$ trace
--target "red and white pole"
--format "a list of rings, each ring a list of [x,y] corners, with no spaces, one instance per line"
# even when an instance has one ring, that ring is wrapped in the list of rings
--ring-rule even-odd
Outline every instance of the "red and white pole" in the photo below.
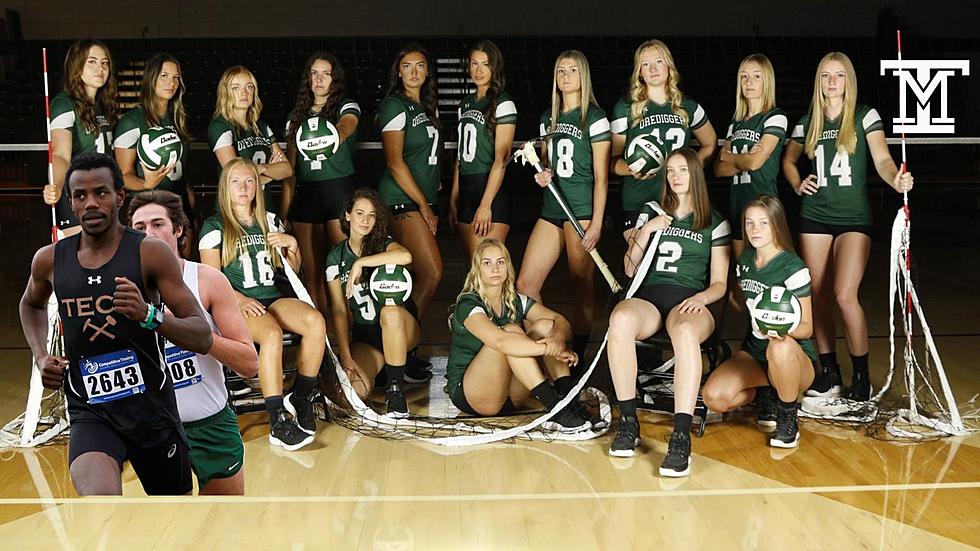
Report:
[[[48,152],[48,184],[53,186],[53,154],[51,136],[51,123],[49,94],[48,75],[46,48],[42,48],[43,68],[45,103],[46,125]],[[57,242],[58,236],[56,206],[52,205],[51,209],[52,225],[51,236],[52,242]]]
[[[906,236],[905,251],[905,268],[907,274],[911,275],[910,214],[907,191],[903,191],[903,207],[905,215],[905,232]],[[906,301],[907,315],[906,326],[908,353],[913,354],[912,333],[913,304],[910,286],[910,279],[906,279]],[[900,174],[906,172],[907,168],[906,145],[906,139],[904,131],[901,135],[901,157]],[[897,42],[897,57],[900,62],[902,59],[901,30],[896,30]]]

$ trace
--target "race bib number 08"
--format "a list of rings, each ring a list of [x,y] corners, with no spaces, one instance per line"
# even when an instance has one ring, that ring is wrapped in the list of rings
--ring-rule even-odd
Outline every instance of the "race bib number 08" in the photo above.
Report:
[[[184,350],[169,342],[166,342],[165,351],[165,360],[169,371],[173,380],[175,390],[192,385],[197,384],[203,381],[203,376],[196,359],[198,354]]]
[[[145,392],[145,387],[139,363],[135,352],[131,349],[126,349],[88,358],[81,358],[80,365],[82,378],[88,397],[88,404],[98,404],[114,401]]]

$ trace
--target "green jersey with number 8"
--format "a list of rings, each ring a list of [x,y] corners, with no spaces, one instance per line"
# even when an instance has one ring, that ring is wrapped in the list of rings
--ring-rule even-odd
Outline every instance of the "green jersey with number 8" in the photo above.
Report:
[[[461,175],[488,174],[495,159],[495,138],[490,133],[483,112],[490,100],[486,97],[478,99],[474,93],[461,100],[458,110],[459,158],[459,171]],[[503,91],[497,98],[495,117],[496,125],[517,125],[517,113],[516,106],[510,94]]]
[[[674,216],[670,226],[663,230],[652,263],[644,277],[642,286],[660,284],[673,285],[700,291],[707,287],[710,268],[712,247],[727,246],[731,240],[731,227],[727,220],[712,208],[710,224],[701,230],[693,230],[694,216],[693,212],[682,219]],[[656,201],[650,201],[642,207],[635,225],[637,230],[649,221],[658,216],[666,213]]]
[[[430,119],[422,105],[406,98],[399,93],[386,98],[379,107],[378,120],[382,132],[404,132],[404,139],[402,156],[410,171],[415,182],[424,194],[427,203],[432,204],[436,203],[440,180],[439,160],[442,152],[442,142],[439,130]],[[388,206],[413,202],[398,184],[387,165],[379,182],[379,192]]]
[[[245,233],[237,242],[238,258],[221,269],[235,290],[248,297],[255,299],[275,299],[281,296],[274,282],[275,270],[272,255],[278,253],[266,244],[266,240],[261,228],[257,222],[243,229]],[[221,216],[219,212],[205,220],[202,226],[199,250],[222,250],[223,225]],[[268,212],[268,232],[280,232],[284,229],[277,216]]]
[[[381,307],[370,295],[368,288],[368,274],[362,270],[361,283],[354,287],[352,296],[348,300],[348,308],[352,314],[354,323],[360,325],[375,325],[379,323],[378,313]],[[339,279],[343,290],[345,291],[352,265],[360,257],[351,249],[348,239],[332,247],[326,258],[326,271],[325,278],[327,282]],[[384,250],[395,241],[389,236],[384,243]]]
[[[636,125],[630,114],[632,104],[629,98],[623,97],[615,105],[612,113],[611,130],[614,134],[625,135],[625,151],[636,137],[645,134],[652,134],[661,140],[667,148],[667,153],[685,147],[690,139],[692,130],[697,130],[708,122],[704,109],[695,101],[689,98],[682,99],[681,108],[687,113],[687,124],[681,116],[673,112],[672,104],[659,104],[653,101],[648,101],[643,117]],[[630,176],[623,176],[622,204],[624,212],[637,212],[649,201],[660,201],[666,170],[661,170],[650,180],[638,180]]]
[[[577,218],[582,219],[592,217],[593,211],[594,170],[592,144],[611,140],[610,126],[604,111],[594,104],[588,107],[587,118],[583,129],[580,106],[560,114],[555,129],[556,135],[547,140],[549,163],[554,175],[554,183],[563,194],[567,203]],[[565,215],[551,191],[545,191],[541,216],[545,218],[564,219]],[[539,131],[542,136],[551,131],[551,114],[549,110],[544,112],[541,118]]]
[[[758,114],[741,121],[733,120],[729,126],[726,138],[730,143],[732,153],[737,155],[750,153],[751,149],[760,142],[765,135],[773,135],[778,141],[775,148],[759,169],[752,171],[742,171],[732,177],[731,202],[731,216],[733,221],[740,221],[744,205],[757,196],[764,194],[778,196],[776,180],[780,165],[781,151],[787,135],[788,120],[784,111],[777,107],[767,112]]]
[[[872,221],[871,209],[866,190],[867,180],[866,176],[869,152],[866,135],[885,129],[877,110],[864,105],[857,105],[855,112],[857,139],[854,154],[849,154],[844,150],[837,150],[836,145],[841,121],[825,119],[823,132],[815,148],[815,155],[811,162],[811,173],[816,174],[819,190],[813,195],[803,195],[801,215],[809,220],[832,225],[870,225]],[[801,144],[805,142],[810,123],[810,114],[805,114],[793,129],[792,139]]]
[[[111,154],[111,146],[113,139],[113,130],[112,121],[100,113],[96,113],[96,122],[99,128],[90,132],[76,115],[74,100],[64,90],[52,99],[50,105],[50,128],[54,130],[59,129],[68,130],[72,136],[72,158],[81,153],[94,152]]]

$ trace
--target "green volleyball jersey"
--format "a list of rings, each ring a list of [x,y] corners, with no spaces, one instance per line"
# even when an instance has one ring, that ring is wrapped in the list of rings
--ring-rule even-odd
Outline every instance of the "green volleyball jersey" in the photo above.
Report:
[[[758,114],[742,121],[732,120],[725,138],[730,141],[732,154],[748,154],[755,145],[759,143],[764,135],[774,135],[779,142],[759,170],[740,172],[732,177],[731,202],[731,212],[732,220],[740,220],[745,204],[759,195],[768,194],[778,197],[776,180],[780,165],[781,151],[787,135],[788,120],[784,111],[775,107],[767,112]]]
[[[558,134],[548,140],[549,163],[553,173],[555,186],[562,192],[567,203],[577,218],[587,218],[593,215],[594,173],[592,143],[607,141],[611,141],[610,126],[604,111],[595,104],[588,107],[587,119],[583,126],[579,107],[560,114],[554,131]],[[550,191],[545,190],[541,217],[563,219],[564,212]],[[549,109],[543,113],[540,122],[540,134],[543,135],[551,131],[551,114]]]
[[[515,320],[509,320],[510,305],[505,306],[504,311],[501,315],[497,315],[490,307],[484,304],[478,294],[470,292],[460,295],[455,304],[451,318],[451,344],[447,366],[447,390],[451,396],[462,381],[466,370],[471,362],[484,346],[483,342],[465,327],[464,322],[470,316],[476,314],[485,314],[497,327],[502,327],[510,323],[521,325],[536,302],[532,299],[522,294],[517,294]]]
[[[233,147],[239,157],[250,160],[256,164],[266,164],[272,156],[272,146],[276,141],[273,131],[265,122],[260,120],[256,124],[260,133],[256,134],[253,129],[240,130],[235,128],[227,121],[219,116],[211,121],[208,128],[208,142],[212,152],[216,152],[220,148],[229,146]]]
[[[762,293],[773,286],[783,286],[799,298],[809,297],[811,293],[811,281],[808,269],[802,259],[792,252],[784,250],[779,253],[760,269],[755,265],[756,251],[753,247],[746,247],[736,263],[736,277],[746,301],[754,300]],[[766,363],[767,338],[758,338],[749,327],[741,348],[761,363]],[[806,339],[798,342],[811,360],[816,360],[815,350],[811,339]]]
[[[296,151],[295,174],[297,182],[320,182],[353,175],[354,169],[352,156],[353,150],[352,144],[356,139],[356,128],[355,133],[347,137],[344,141],[340,143],[336,152],[325,160],[320,161],[307,159],[301,152]],[[341,101],[336,116],[329,120],[335,127],[343,116],[350,114],[360,119],[361,110],[357,102],[350,98],[346,98]],[[285,138],[295,150],[296,136],[296,130],[289,127],[291,121],[287,120]],[[317,116],[317,112],[311,109],[308,113],[309,117]]]
[[[687,113],[687,122],[680,116],[673,112],[671,103],[661,104],[649,100],[643,116],[636,125],[630,113],[632,104],[629,98],[623,97],[615,104],[610,125],[612,133],[625,135],[624,157],[631,142],[638,136],[652,134],[664,143],[667,153],[685,147],[690,140],[692,131],[700,128],[708,122],[704,109],[695,101],[689,98],[682,99],[681,108]],[[660,201],[666,170],[661,170],[656,176],[648,180],[638,180],[630,176],[623,176],[622,204],[624,212],[638,212],[645,203],[652,201]]]
[[[368,289],[368,272],[362,270],[361,283],[354,287],[353,294],[348,300],[348,309],[352,312],[354,323],[360,325],[375,325],[379,323],[378,314],[381,308],[371,296]],[[325,277],[327,282],[339,279],[343,289],[345,289],[353,263],[359,258],[349,245],[349,240],[345,240],[333,247],[328,253],[326,260],[326,270]],[[385,250],[394,240],[389,236],[384,243]]]
[[[116,125],[115,134],[114,148],[135,150],[143,133],[149,130],[150,126],[146,118],[142,106],[137,106],[126,113]],[[190,143],[184,142],[181,151],[181,155],[173,169],[156,188],[180,194],[185,193],[186,187],[184,181],[183,165]],[[169,111],[161,118],[159,126],[166,127],[176,132],[176,126],[172,115]],[[135,162],[136,173],[140,178],[144,178],[143,166],[138,157]]]
[[[673,285],[700,291],[706,288],[709,280],[712,247],[727,246],[731,240],[731,227],[727,220],[712,208],[710,224],[701,230],[693,230],[694,214],[692,213],[682,219],[674,217],[670,226],[663,230],[652,262],[643,280],[643,286],[658,284]],[[655,217],[666,213],[656,201],[650,201],[641,208],[635,226],[638,229]]]
[[[475,94],[471,94],[460,102],[458,110],[458,127],[459,145],[457,157],[459,161],[459,171],[460,175],[488,174],[495,159],[495,141],[488,128],[486,118],[483,113],[489,101],[487,97],[477,99]],[[503,92],[498,96],[495,111],[496,125],[517,125],[517,112],[515,103],[509,93]]]
[[[885,129],[877,110],[864,105],[857,105],[855,113],[857,140],[854,154],[850,155],[844,150],[837,151],[836,144],[841,121],[825,119],[823,131],[815,149],[815,155],[811,162],[811,172],[817,175],[819,189],[815,195],[803,195],[801,215],[805,218],[830,225],[869,225],[872,221],[871,207],[867,195],[867,172],[869,152],[866,135]],[[810,124],[810,114],[805,114],[793,129],[792,139],[804,145]]]
[[[52,130],[61,129],[70,131],[72,138],[71,158],[81,153],[94,152],[111,154],[111,147],[113,139],[112,122],[107,117],[100,113],[96,113],[97,130],[90,131],[84,127],[80,118],[76,117],[74,101],[68,93],[63,91],[54,97],[50,103],[50,126]]]
[[[379,108],[378,119],[381,132],[404,132],[403,158],[416,182],[430,205],[436,202],[440,181],[439,163],[443,146],[439,130],[427,115],[423,106],[398,94],[386,98]],[[396,181],[389,168],[385,167],[379,185],[379,191],[388,206],[412,202]]]
[[[267,245],[265,237],[258,223],[254,223],[251,227],[244,228],[245,234],[235,245],[240,254],[237,259],[221,269],[235,290],[248,297],[255,299],[275,299],[281,296],[274,283],[275,269],[272,255],[279,254]],[[220,213],[216,213],[203,222],[199,244],[199,250],[221,250],[223,225]],[[277,216],[272,213],[267,213],[267,226],[269,232],[280,232],[284,229]]]

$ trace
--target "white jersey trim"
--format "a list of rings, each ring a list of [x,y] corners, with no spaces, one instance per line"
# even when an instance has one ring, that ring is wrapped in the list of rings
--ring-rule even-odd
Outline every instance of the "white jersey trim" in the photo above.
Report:
[[[223,147],[228,147],[233,146],[233,136],[231,130],[227,130],[222,133],[216,141],[215,145],[212,151],[215,152],[219,149]]]
[[[68,129],[74,126],[75,122],[75,115],[74,111],[67,111],[52,119],[50,124],[52,129]]]
[[[698,103],[693,115],[692,120],[689,126],[692,127],[699,126],[706,117],[704,109]]]
[[[810,284],[811,280],[808,268],[803,268],[787,278],[785,282],[788,289],[793,290],[801,288]]]
[[[780,114],[776,114],[769,117],[765,122],[763,126],[766,128],[777,127],[785,131],[788,126],[788,119],[786,115]]]
[[[725,237],[731,234],[731,224],[726,220],[724,220],[716,226],[711,235],[712,241]]]
[[[396,131],[400,131],[404,130],[406,122],[406,116],[404,112],[397,115],[382,128],[382,132]]]
[[[209,250],[214,249],[220,246],[222,238],[222,231],[216,229],[209,232],[200,238],[199,245],[199,250]]]
[[[881,118],[876,109],[871,108],[868,112],[864,117],[862,121],[862,126],[866,132],[870,127],[876,123],[881,122]]]
[[[622,117],[615,119],[610,122],[610,131],[616,134],[621,134],[626,131],[628,126],[627,117]]]
[[[804,138],[804,132],[802,124],[798,124],[794,126],[792,133],[792,138]]]
[[[589,130],[590,137],[597,136],[606,133],[610,131],[610,124],[607,118],[603,117],[590,125]]]
[[[517,113],[516,104],[511,100],[506,100],[506,101],[499,103],[496,108],[495,113],[496,118],[500,118],[505,116],[516,115]]]
[[[137,127],[129,130],[117,136],[113,145],[114,148],[129,149],[135,146],[139,140],[141,135],[141,130]]]

